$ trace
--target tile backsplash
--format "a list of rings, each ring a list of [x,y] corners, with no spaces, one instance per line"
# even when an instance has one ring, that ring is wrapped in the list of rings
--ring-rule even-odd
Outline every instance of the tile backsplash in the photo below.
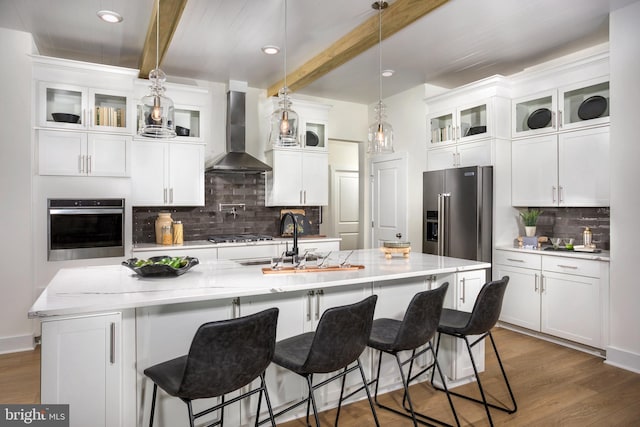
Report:
[[[276,236],[279,234],[280,210],[286,207],[265,207],[265,174],[233,173],[215,173],[207,172],[205,176],[205,207],[133,207],[133,243],[155,243],[155,220],[159,212],[171,212],[173,220],[183,222],[184,241],[206,240],[208,236],[218,234],[239,234],[246,233]],[[319,234],[320,207],[304,207],[306,216],[312,224],[311,234]],[[238,207],[236,216],[228,212],[220,212],[219,204],[245,204],[244,209]]]
[[[567,238],[575,238],[575,244],[579,245],[583,244],[582,233],[587,226],[591,228],[593,235],[593,241],[599,249],[609,250],[610,242],[610,208],[606,207],[596,208],[588,208],[584,207],[576,208],[562,207],[564,208],[536,208],[544,211],[539,218],[536,228],[536,235],[541,236]],[[524,226],[520,223],[520,233],[524,236]]]

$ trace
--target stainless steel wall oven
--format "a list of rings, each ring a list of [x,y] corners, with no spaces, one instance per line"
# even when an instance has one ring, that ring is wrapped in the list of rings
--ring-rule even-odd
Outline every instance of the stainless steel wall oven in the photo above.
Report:
[[[48,199],[48,226],[48,260],[53,261],[92,258],[124,256],[124,199]]]

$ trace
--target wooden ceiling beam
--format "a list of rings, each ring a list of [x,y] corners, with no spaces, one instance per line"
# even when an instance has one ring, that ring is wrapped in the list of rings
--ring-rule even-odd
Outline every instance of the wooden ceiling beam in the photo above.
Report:
[[[344,36],[320,53],[287,75],[287,85],[291,93],[304,87],[372,47],[378,43],[379,21],[377,12],[373,16]],[[449,0],[396,0],[382,11],[382,39],[389,37],[448,1]],[[268,96],[275,96],[284,84],[284,78],[268,88]]]
[[[160,0],[159,44],[158,53],[159,57],[157,63],[161,64],[164,57],[179,23],[184,9],[188,0]],[[157,5],[154,1],[154,6],[151,17],[139,63],[139,77],[147,79],[150,71],[156,67],[156,37]]]

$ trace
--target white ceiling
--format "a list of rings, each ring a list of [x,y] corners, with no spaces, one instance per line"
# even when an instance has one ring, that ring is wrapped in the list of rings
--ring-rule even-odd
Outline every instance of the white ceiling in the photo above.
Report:
[[[383,93],[385,97],[424,83],[453,87],[495,74],[509,75],[539,62],[608,41],[608,17],[610,10],[638,0],[451,0],[442,6],[384,41],[382,45],[383,69],[390,68],[396,71],[393,77],[383,79]],[[245,81],[252,87],[266,88],[281,79],[284,73],[284,55],[267,56],[261,52],[260,47],[269,43],[284,47],[284,0],[189,0],[166,56],[161,66],[171,80],[200,79],[226,83],[229,79]],[[32,33],[40,54],[132,68],[136,69],[155,0],[0,0],[0,26]],[[372,0],[288,0],[288,39],[287,66],[289,73],[377,12],[371,8]],[[299,93],[356,102],[371,103],[378,99],[378,50],[376,46],[303,89]],[[124,16],[124,22],[115,25],[103,23],[95,15],[101,9],[115,10]]]

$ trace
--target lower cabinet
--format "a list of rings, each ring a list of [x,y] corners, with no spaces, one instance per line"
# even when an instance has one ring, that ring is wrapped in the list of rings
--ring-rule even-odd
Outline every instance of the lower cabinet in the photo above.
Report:
[[[41,403],[46,404],[69,404],[70,427],[119,427],[125,425],[123,411],[123,344],[121,327],[122,323],[121,312],[78,317],[58,318],[42,321],[41,384]]]
[[[137,140],[133,142],[132,179],[133,206],[204,206],[204,159],[205,145],[198,143],[147,141]]]
[[[608,262],[591,260],[497,250],[495,260],[494,277],[510,276],[510,280],[504,299],[500,321],[597,348],[605,348],[605,314],[608,298]]]

